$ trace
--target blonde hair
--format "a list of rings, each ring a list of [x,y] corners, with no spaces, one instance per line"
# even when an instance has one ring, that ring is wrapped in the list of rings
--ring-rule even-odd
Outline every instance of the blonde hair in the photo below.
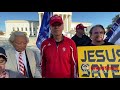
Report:
[[[14,41],[17,35],[18,36],[22,36],[26,37],[27,43],[29,42],[29,38],[27,37],[27,33],[26,32],[16,31],[14,32],[12,32],[10,38],[9,37],[9,42],[12,44]]]

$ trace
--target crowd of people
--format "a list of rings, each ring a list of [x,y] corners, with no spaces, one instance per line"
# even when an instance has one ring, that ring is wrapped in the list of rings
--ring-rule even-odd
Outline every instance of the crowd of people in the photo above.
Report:
[[[9,39],[10,44],[13,46],[13,47],[5,51],[1,46],[0,49],[0,78],[78,78],[78,56],[77,47],[80,46],[90,46],[109,45],[115,45],[104,40],[105,30],[103,26],[101,25],[97,25],[93,26],[90,30],[90,37],[89,37],[86,35],[85,34],[84,28],[87,28],[81,24],[78,24],[76,27],[76,33],[71,39],[63,35],[62,33],[64,29],[64,23],[61,16],[55,15],[51,17],[49,22],[50,26],[51,33],[51,37],[47,39],[42,42],[40,50],[41,60],[38,60],[32,50],[27,48],[27,44],[29,43],[29,40],[25,32],[23,32],[17,31],[12,33]]]

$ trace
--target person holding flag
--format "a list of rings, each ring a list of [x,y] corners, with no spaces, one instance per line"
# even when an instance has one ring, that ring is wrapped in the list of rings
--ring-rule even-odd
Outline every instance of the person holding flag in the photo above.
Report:
[[[49,22],[50,26],[50,30],[51,30],[52,37],[51,37],[47,39],[42,42],[40,50],[41,50],[41,57],[42,55],[41,64],[42,74],[42,78],[76,78],[77,76],[77,66],[78,62],[77,51],[76,45],[72,39],[65,37],[62,33],[62,32],[64,28],[64,24],[61,16],[55,15],[51,17]]]

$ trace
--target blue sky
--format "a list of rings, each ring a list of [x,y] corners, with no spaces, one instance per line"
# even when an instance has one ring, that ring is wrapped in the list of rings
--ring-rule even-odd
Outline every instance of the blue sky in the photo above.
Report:
[[[38,12],[0,12],[0,30],[3,30],[4,32],[5,28],[5,21],[8,20],[37,20],[38,22],[39,19]]]
[[[93,24],[93,25],[97,24],[101,24],[105,27],[110,24],[112,23],[112,18],[116,16],[114,15],[120,14],[120,12],[73,12],[72,15],[72,21],[75,22],[88,22]],[[5,20],[37,20],[39,19],[38,14],[37,12],[0,12],[0,30],[3,30],[4,32],[5,28]]]
[[[118,14],[120,14],[120,12],[73,12],[73,21],[87,22],[94,24],[93,25],[97,24],[101,24],[105,27],[109,26],[108,25],[112,23],[112,19]]]

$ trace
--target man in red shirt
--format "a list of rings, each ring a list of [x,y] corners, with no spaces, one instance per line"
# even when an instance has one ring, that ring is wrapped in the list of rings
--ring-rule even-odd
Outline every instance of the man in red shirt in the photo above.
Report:
[[[41,46],[41,52],[42,58],[41,63],[42,73],[42,77],[45,78],[73,78],[77,77],[77,73],[78,67],[77,67],[78,62],[77,51],[76,46],[73,40],[66,37],[62,34],[62,32],[64,28],[64,26],[63,21],[61,17],[57,15],[55,15],[51,17],[50,22],[50,26],[52,37],[44,41]]]

